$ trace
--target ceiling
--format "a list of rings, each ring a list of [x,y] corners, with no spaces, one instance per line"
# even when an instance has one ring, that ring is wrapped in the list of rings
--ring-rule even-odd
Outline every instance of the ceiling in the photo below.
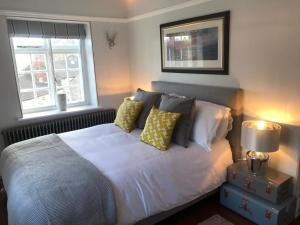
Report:
[[[43,13],[50,14],[62,14],[69,15],[101,17],[126,18],[142,14],[156,10],[172,6],[178,4],[190,1],[191,0],[83,0],[17,0],[0,0],[0,10],[22,11]]]
[[[160,9],[165,8],[179,4],[190,1],[191,0],[126,0],[127,12],[127,17],[131,17],[149,12]]]

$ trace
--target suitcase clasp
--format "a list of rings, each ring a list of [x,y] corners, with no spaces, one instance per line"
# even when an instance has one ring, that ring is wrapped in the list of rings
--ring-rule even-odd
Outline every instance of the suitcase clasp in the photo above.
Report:
[[[268,183],[266,187],[266,192],[267,194],[271,194],[272,190],[272,186],[271,183]]]
[[[240,206],[240,208],[246,212],[248,212],[251,216],[252,214],[252,212],[248,206],[248,205],[250,201],[248,198],[244,197],[242,200],[242,202]]]
[[[245,179],[244,186],[245,187],[250,191],[254,193],[256,193],[256,189],[252,187],[252,184],[254,179],[253,177],[249,175],[249,177],[248,175]]]
[[[265,218],[269,220],[271,220],[272,216],[272,211],[271,211],[267,209],[265,213]]]
[[[232,179],[235,180],[237,176],[237,172],[234,170],[232,173]]]

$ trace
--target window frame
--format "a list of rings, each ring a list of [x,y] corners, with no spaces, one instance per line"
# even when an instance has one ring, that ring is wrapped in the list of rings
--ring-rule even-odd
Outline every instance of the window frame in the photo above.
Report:
[[[52,111],[59,109],[58,108],[56,94],[57,96],[57,88],[55,82],[55,73],[54,64],[53,50],[51,44],[51,38],[44,38],[46,44],[44,48],[35,49],[33,48],[28,48],[15,50],[13,41],[13,37],[9,38],[12,55],[14,67],[15,76],[18,92],[19,101],[22,112],[22,114],[27,114],[43,112]],[[40,89],[49,90],[49,94],[50,94],[53,105],[49,106],[44,106],[27,109],[24,109],[21,98],[21,91],[18,77],[19,75],[16,60],[16,54],[36,54],[40,53],[46,55],[47,70],[48,76],[48,87]],[[80,55],[81,67],[80,65],[78,69],[80,73],[80,79],[82,83],[79,87],[82,88],[82,93],[84,97],[83,101],[72,103],[67,104],[67,108],[71,108],[76,107],[85,106],[89,105],[90,101],[89,90],[89,85],[87,76],[87,64],[85,50],[85,39],[79,38],[80,46],[79,50],[70,49],[66,49],[64,53],[60,48],[60,50],[64,54],[70,54],[71,52],[76,53]],[[33,80],[34,78],[32,75],[32,68],[30,68],[30,73]],[[59,50],[54,51],[54,52],[58,52]],[[34,86],[32,89],[35,90]]]

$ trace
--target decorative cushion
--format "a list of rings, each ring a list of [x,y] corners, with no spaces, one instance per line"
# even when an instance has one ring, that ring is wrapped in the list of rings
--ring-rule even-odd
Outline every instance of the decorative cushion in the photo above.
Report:
[[[120,106],[117,113],[114,123],[125,131],[127,132],[131,132],[134,128],[134,124],[140,113],[143,107],[144,103],[142,102],[130,100],[129,98],[125,98],[123,102]]]
[[[160,104],[159,109],[164,111],[181,113],[181,116],[178,121],[174,130],[173,136],[172,137],[172,141],[177,144],[186,147],[188,146],[190,134],[192,126],[193,118],[193,111],[195,99],[193,98],[172,96],[168,95],[162,95]]]
[[[146,124],[144,129],[140,136],[140,140],[157,148],[160,150],[167,150],[168,146],[169,146],[173,131],[177,121],[180,116],[180,113],[176,113],[161,111],[154,107],[151,110],[149,115],[146,121]]]
[[[161,93],[153,92],[148,92],[141,89],[137,89],[137,91],[134,97],[135,102],[136,101],[140,101],[144,102],[144,106],[136,122],[136,127],[142,129],[144,128],[146,121],[151,109],[153,106],[157,106],[158,107],[161,95]]]

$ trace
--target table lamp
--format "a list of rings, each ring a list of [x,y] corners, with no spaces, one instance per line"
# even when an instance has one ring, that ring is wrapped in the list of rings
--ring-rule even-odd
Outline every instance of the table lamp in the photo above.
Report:
[[[263,121],[256,121],[245,121],[242,123],[242,127],[241,144],[244,149],[248,150],[246,154],[246,158],[249,171],[254,175],[258,175],[264,172],[268,162],[269,156],[267,152],[276,152],[279,148],[281,127],[278,123]]]

